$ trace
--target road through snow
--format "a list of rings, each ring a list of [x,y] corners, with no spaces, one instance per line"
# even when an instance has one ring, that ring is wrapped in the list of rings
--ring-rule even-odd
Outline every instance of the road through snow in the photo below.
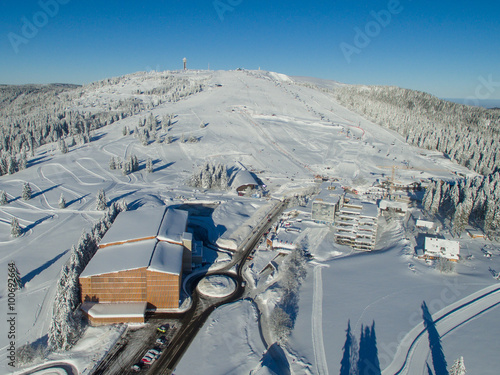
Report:
[[[500,285],[496,284],[485,288],[462,299],[439,311],[432,316],[441,338],[458,327],[481,314],[494,307],[500,305]],[[399,346],[393,361],[387,368],[382,371],[383,375],[404,374],[427,374],[426,366],[426,362],[430,352],[428,338],[423,323],[420,323],[406,335]]]
[[[325,351],[324,345],[323,334],[322,308],[323,298],[322,269],[325,265],[317,265],[314,269],[314,283],[313,306],[311,321],[312,327],[312,331],[313,347],[317,371],[318,374],[323,375],[327,375],[329,374]]]

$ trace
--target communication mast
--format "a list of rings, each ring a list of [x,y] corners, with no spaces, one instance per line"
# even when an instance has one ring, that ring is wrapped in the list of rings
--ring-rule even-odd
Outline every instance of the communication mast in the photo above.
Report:
[[[187,70],[187,59],[185,58],[183,58],[183,62],[184,70]]]

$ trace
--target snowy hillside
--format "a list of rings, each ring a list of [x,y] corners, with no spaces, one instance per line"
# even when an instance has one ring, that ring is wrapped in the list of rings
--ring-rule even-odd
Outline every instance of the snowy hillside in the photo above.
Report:
[[[176,204],[203,202],[217,207],[207,214],[193,215],[193,229],[204,229],[200,240],[223,243],[238,242],[247,235],[272,198],[307,194],[317,187],[314,176],[337,180],[342,186],[354,189],[363,197],[369,196],[372,186],[390,178],[393,167],[398,184],[433,179],[456,180],[458,175],[478,175],[437,151],[421,149],[406,143],[406,138],[395,131],[378,125],[342,105],[334,90],[345,87],[338,83],[261,71],[180,71],[172,72],[141,72],[80,87],[66,87],[56,95],[51,90],[44,107],[31,98],[22,99],[34,105],[34,112],[22,113],[18,95],[0,108],[1,119],[2,159],[20,164],[0,177],[0,190],[5,192],[7,202],[0,206],[0,276],[7,281],[8,263],[14,261],[26,286],[15,293],[16,347],[29,343],[45,343],[53,311],[53,302],[60,273],[80,235],[103,216],[96,208],[96,196],[102,188],[109,202],[126,201],[130,210]],[[339,372],[348,319],[357,336],[362,325],[371,325],[375,319],[382,369],[393,361],[399,342],[421,322],[421,301],[436,301],[430,313],[436,313],[497,282],[488,269],[500,270],[498,244],[483,240],[466,240],[467,251],[477,257],[458,265],[454,275],[443,275],[422,261],[409,268],[414,261],[403,223],[391,218],[381,225],[376,253],[351,253],[349,248],[335,244],[329,229],[310,221],[310,206],[299,208],[302,221],[295,224],[298,235],[286,231],[287,242],[307,243],[312,258],[303,264],[307,272],[297,293],[297,311],[285,349],[268,348],[259,335],[259,316],[254,305],[247,301],[217,309],[178,367],[185,373],[197,373],[191,364],[201,357],[208,373],[219,374],[218,362],[224,360],[229,339],[224,335],[207,352],[205,344],[221,331],[234,333],[238,357],[221,367],[225,372],[240,371],[261,374],[279,371],[269,363],[276,354],[287,363],[290,373],[323,374]],[[481,324],[483,317],[460,317],[449,325],[442,345],[451,347],[448,365],[462,354],[472,373],[493,374],[500,363],[493,354],[494,330],[484,329],[500,315],[498,309],[492,308]],[[205,162],[227,166],[230,187],[237,169],[246,168],[266,185],[268,197],[238,197],[234,186],[227,190],[194,188],[187,183]],[[281,263],[277,262],[277,275],[256,282],[255,298],[261,306],[278,304]],[[53,354],[51,359],[70,362],[80,370],[91,368],[105,349],[76,350],[71,354]],[[457,343],[468,320],[484,332],[484,339],[473,349]],[[6,317],[9,291],[5,282],[0,285],[0,298]],[[5,354],[9,346],[6,323],[0,332],[0,347]],[[227,262],[227,253],[206,250],[212,261]],[[11,222],[16,218],[21,227],[20,237],[11,236]],[[21,198],[26,182],[33,188],[30,200]],[[0,360],[1,372],[12,371],[4,354]],[[480,250],[487,243],[494,257],[485,259]],[[479,371],[483,359],[491,354],[487,371]],[[422,348],[418,355],[425,361],[430,353]],[[84,340],[100,336],[93,328]],[[443,290],[453,294],[454,298],[442,298]],[[110,344],[118,330],[107,335]],[[240,315],[233,323],[227,321],[235,314]],[[59,205],[63,195],[66,207]],[[28,161],[20,168],[22,157]],[[11,119],[5,114],[13,110]]]

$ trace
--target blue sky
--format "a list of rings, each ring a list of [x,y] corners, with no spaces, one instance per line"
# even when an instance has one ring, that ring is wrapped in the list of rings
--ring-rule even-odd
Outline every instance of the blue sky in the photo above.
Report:
[[[183,56],[188,58],[188,68],[234,69],[238,67],[270,70],[292,75],[313,76],[351,83],[394,85],[429,92],[440,97],[461,98],[479,96],[486,99],[500,99],[500,3],[488,1],[461,1],[393,0],[356,2],[347,0],[309,1],[254,0],[158,1],[151,2],[75,0],[25,0],[16,2],[2,2],[0,16],[0,83],[46,83],[50,82],[85,83],[113,76],[151,69],[167,70],[181,68]],[[36,27],[30,30],[25,21]],[[383,15],[377,21],[375,14]],[[43,3],[52,5],[44,8]]]

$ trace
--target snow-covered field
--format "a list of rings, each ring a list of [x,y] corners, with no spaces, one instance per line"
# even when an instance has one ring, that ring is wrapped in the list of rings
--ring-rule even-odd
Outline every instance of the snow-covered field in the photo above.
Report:
[[[299,193],[314,185],[313,177],[318,174],[335,179],[362,192],[374,183],[390,176],[392,166],[412,165],[413,169],[396,169],[396,178],[400,181],[430,177],[455,178],[454,172],[471,173],[439,153],[408,146],[399,135],[372,123],[338,105],[332,95],[306,86],[305,82],[332,87],[337,84],[300,77],[301,85],[285,75],[256,71],[230,71],[226,72],[189,72],[180,74],[197,82],[205,82],[205,90],[175,103],[165,103],[97,130],[91,143],[70,148],[69,153],[63,154],[51,145],[40,147],[25,171],[0,178],[0,190],[6,190],[10,203],[0,207],[0,278],[7,280],[8,262],[14,260],[27,286],[15,296],[16,324],[16,347],[45,338],[51,318],[55,284],[62,266],[69,258],[69,249],[102,213],[95,210],[95,195],[103,188],[110,202],[125,199],[131,210],[175,204],[218,201],[211,215],[194,218],[193,224],[206,229],[205,238],[214,244],[218,239],[227,244],[245,237],[270,204],[265,198],[237,197],[236,192],[201,191],[187,186],[186,182],[197,168],[206,162],[223,163],[231,170],[243,165],[263,181],[274,198]],[[294,224],[302,231],[289,238],[300,243],[307,236],[308,249],[314,258],[307,263],[307,275],[300,288],[298,310],[291,336],[283,349],[291,372],[299,374],[338,373],[348,320],[357,337],[362,325],[375,325],[381,368],[389,366],[395,356],[399,343],[421,323],[423,300],[438,317],[446,307],[496,283],[488,268],[500,271],[498,245],[493,244],[493,258],[485,258],[480,250],[486,243],[482,240],[463,240],[463,247],[475,258],[458,264],[455,274],[444,275],[408,254],[410,248],[400,221],[393,220],[381,226],[378,251],[370,254],[352,253],[348,248],[335,245],[329,228],[309,222],[305,208],[302,224]],[[280,360],[284,358],[276,347],[268,352],[259,330],[258,312],[252,303],[244,301],[216,309],[178,367],[179,374],[208,373],[272,373],[269,358]],[[449,365],[462,354],[470,373],[495,374],[500,362],[494,351],[497,333],[492,327],[500,312],[496,307],[477,315],[450,315],[443,335],[443,347]],[[89,89],[73,106],[88,110],[132,95],[136,90],[154,88],[154,73],[140,73],[117,86]],[[152,142],[146,147],[133,135],[121,135],[124,125],[132,129],[151,113],[160,120],[167,114],[177,114],[169,130],[157,130],[158,139],[172,136],[172,144]],[[140,170],[125,176],[118,170],[109,170],[110,157],[125,159],[133,154],[139,158]],[[18,238],[10,237],[10,221],[17,217],[25,232]],[[0,324],[0,349],[6,354],[9,344],[7,333],[8,325]],[[23,182],[30,182],[34,196],[27,202],[20,198]],[[0,287],[4,321],[7,316],[7,286],[5,281]],[[5,354],[0,359],[1,373],[11,372]],[[153,173],[147,173],[145,166],[147,158],[153,159]],[[57,208],[61,193],[66,198],[67,209]],[[198,137],[198,143],[181,143],[180,138]],[[262,292],[273,303],[272,291],[263,288]],[[80,372],[92,363],[75,363]],[[227,260],[227,254],[219,253],[211,259]],[[272,277],[255,285],[272,285]],[[227,348],[228,334],[232,339],[230,357]],[[470,342],[471,332],[479,332],[477,340]],[[428,359],[428,347],[418,358]],[[64,360],[65,354],[56,356],[58,361]],[[115,339],[108,334],[108,343]]]

